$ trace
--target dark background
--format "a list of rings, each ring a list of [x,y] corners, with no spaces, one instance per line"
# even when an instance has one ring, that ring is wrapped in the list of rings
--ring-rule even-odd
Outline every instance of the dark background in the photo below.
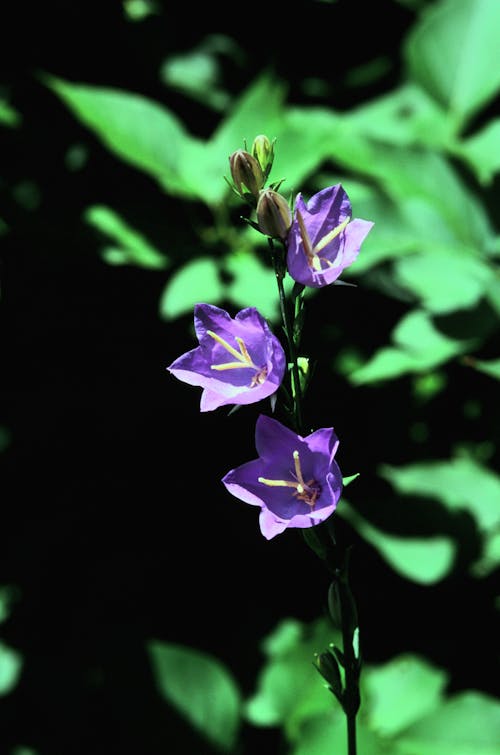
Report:
[[[166,280],[165,272],[106,265],[98,255],[102,240],[81,218],[89,204],[109,204],[177,261],[198,243],[189,219],[206,211],[163,195],[151,179],[116,160],[39,81],[39,73],[138,92],[164,103],[179,115],[192,133],[208,138],[221,115],[162,85],[157,72],[166,56],[194,48],[208,33],[224,33],[236,40],[243,54],[239,63],[224,68],[224,86],[235,95],[266,67],[288,81],[290,101],[313,103],[300,86],[304,78],[323,76],[331,83],[326,103],[342,110],[392,88],[401,76],[400,44],[415,16],[397,2],[337,2],[334,27],[329,3],[309,2],[270,11],[266,6],[194,9],[184,18],[178,4],[164,3],[160,13],[135,24],[125,18],[121,3],[19,5],[2,19],[5,37],[15,44],[2,53],[1,86],[24,119],[19,129],[1,129],[1,213],[11,230],[2,240],[2,422],[11,432],[11,444],[2,457],[2,546],[0,550],[0,583],[17,586],[10,619],[0,627],[1,638],[25,657],[18,687],[0,702],[0,754],[22,743],[42,755],[200,753],[209,751],[166,705],[156,691],[145,643],[152,639],[184,643],[216,655],[233,670],[245,694],[252,692],[262,659],[258,643],[286,615],[310,621],[324,612],[328,580],[320,562],[304,545],[299,532],[290,530],[269,543],[260,536],[255,510],[230,497],[218,480],[230,469],[254,457],[253,429],[257,415],[269,406],[247,407],[228,418],[225,410],[199,415],[199,390],[176,381],[164,368],[193,345],[189,316],[167,323],[158,317],[158,301]],[[401,579],[339,519],[339,535],[354,543],[353,584],[359,605],[366,662],[376,664],[404,651],[418,652],[451,672],[452,689],[476,688],[499,694],[490,659],[499,628],[492,611],[497,574],[478,582],[467,575],[466,566],[477,554],[478,540],[470,517],[449,514],[423,501],[429,529],[455,532],[461,546],[459,569],[446,581],[428,589]],[[380,387],[356,389],[331,373],[316,323],[331,319],[331,299],[323,292],[310,303],[304,339],[319,362],[314,393],[306,407],[313,425],[334,425],[341,440],[338,459],[344,474],[362,471],[357,494],[388,501],[393,494],[374,474],[380,461],[404,464],[419,458],[448,457],[456,439],[481,440],[493,436],[498,410],[464,427],[462,406],[479,384],[485,404],[496,405],[491,380],[447,367],[453,387],[443,401],[422,407],[407,401],[410,377]],[[335,289],[336,349],[355,341],[369,352],[382,344],[404,310],[402,303],[360,288]],[[346,79],[349,70],[381,55],[389,60],[388,72],[373,83],[352,89]],[[279,752],[279,732],[247,730],[241,750]],[[68,171],[64,155],[74,143],[87,146],[88,160],[80,171]],[[417,420],[432,423],[431,448],[412,442],[408,428]]]

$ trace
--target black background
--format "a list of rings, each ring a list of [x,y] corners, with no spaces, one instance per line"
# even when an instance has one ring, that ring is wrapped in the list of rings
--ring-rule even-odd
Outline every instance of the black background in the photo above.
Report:
[[[158,70],[166,56],[191,49],[210,33],[225,33],[237,41],[244,55],[241,62],[224,68],[224,86],[235,95],[266,67],[288,81],[290,102],[315,102],[300,89],[303,78],[323,76],[331,83],[328,103],[342,110],[392,88],[402,77],[400,45],[414,15],[397,2],[311,2],[270,10],[264,6],[202,7],[183,16],[178,4],[164,3],[160,13],[136,24],[126,20],[120,3],[58,3],[17,5],[3,21],[4,34],[13,44],[3,51],[1,84],[24,119],[19,129],[1,129],[2,213],[11,230],[2,241],[2,420],[13,440],[1,459],[3,487],[0,583],[16,585],[17,595],[9,620],[0,627],[2,639],[24,655],[23,673],[17,688],[0,702],[0,753],[24,743],[42,755],[210,752],[157,695],[145,645],[151,639],[179,642],[213,653],[231,668],[245,694],[252,692],[260,662],[259,642],[286,615],[310,621],[324,612],[328,581],[320,563],[293,530],[268,543],[259,534],[255,510],[230,497],[218,480],[231,468],[254,457],[253,426],[262,406],[245,408],[228,418],[226,411],[199,414],[199,390],[176,381],[164,368],[193,345],[188,316],[167,324],[158,317],[158,301],[166,280],[165,272],[106,265],[99,256],[101,239],[81,218],[89,204],[108,203],[178,261],[198,244],[189,218],[204,218],[204,210],[163,195],[151,179],[113,158],[40,82],[38,73],[138,92],[164,103],[181,117],[191,133],[208,138],[221,116],[160,84]],[[447,458],[456,440],[479,441],[494,436],[499,417],[490,380],[447,365],[452,388],[442,400],[423,407],[408,401],[410,377],[382,387],[357,389],[331,375],[317,323],[335,319],[338,349],[354,341],[371,354],[405,311],[405,305],[371,290],[338,288],[311,300],[304,339],[319,362],[314,393],[306,406],[312,425],[334,425],[341,440],[338,459],[345,475],[362,470],[356,496],[389,505],[392,493],[374,474],[380,461],[406,464],[418,458]],[[461,546],[456,575],[429,589],[401,579],[339,519],[340,534],[354,543],[353,582],[359,605],[366,662],[377,663],[405,650],[420,653],[451,672],[451,689],[476,688],[499,694],[492,656],[499,626],[492,609],[497,574],[478,582],[467,575],[466,565],[475,557],[478,541],[472,520],[466,514],[453,516],[422,500],[424,529],[455,532]],[[377,82],[353,89],[345,83],[348,70],[383,55],[392,64]],[[244,731],[242,752],[279,751],[279,732]],[[478,391],[491,412],[464,425],[462,404]],[[90,157],[81,171],[67,171],[64,155],[73,144],[86,144]],[[29,210],[16,199],[16,185],[33,181],[41,192],[38,206]],[[417,420],[431,423],[431,439],[424,447],[411,440],[408,428]],[[400,505],[392,508],[395,532],[406,517]]]

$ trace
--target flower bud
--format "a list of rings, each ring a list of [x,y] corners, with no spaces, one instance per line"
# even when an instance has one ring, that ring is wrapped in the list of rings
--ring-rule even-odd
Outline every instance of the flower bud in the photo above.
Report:
[[[314,664],[319,672],[327,682],[331,690],[340,702],[342,699],[342,684],[338,661],[333,653],[329,652],[323,652],[315,656]]]
[[[257,199],[260,191],[264,185],[265,181],[261,167],[258,160],[245,150],[240,149],[229,156],[231,174],[236,188],[239,194],[243,195],[245,189]]]
[[[292,222],[292,217],[290,209],[287,202],[283,196],[271,189],[261,190],[257,206],[257,217],[259,227],[262,233],[274,238],[276,237],[285,240]]]
[[[259,163],[264,175],[265,180],[270,173],[274,158],[274,143],[272,143],[267,136],[261,134],[255,137],[252,147],[252,155],[256,158]]]

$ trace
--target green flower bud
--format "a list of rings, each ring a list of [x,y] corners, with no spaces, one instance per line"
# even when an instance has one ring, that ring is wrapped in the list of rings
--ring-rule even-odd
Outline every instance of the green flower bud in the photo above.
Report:
[[[244,196],[246,189],[257,201],[260,189],[264,186],[265,180],[261,167],[257,159],[245,150],[240,149],[229,156],[231,174],[236,188],[239,194]]]
[[[266,180],[271,170],[274,158],[274,141],[272,144],[267,136],[262,134],[255,137],[252,147],[252,155],[256,158],[260,165]]]
[[[261,232],[273,238],[278,238],[285,240],[292,222],[292,217],[290,209],[287,202],[283,196],[270,188],[260,192],[257,207],[257,214],[258,224]]]
[[[327,682],[331,690],[340,702],[342,702],[342,698],[343,688],[341,675],[338,662],[334,654],[330,652],[325,652],[315,656],[314,664],[319,672]]]

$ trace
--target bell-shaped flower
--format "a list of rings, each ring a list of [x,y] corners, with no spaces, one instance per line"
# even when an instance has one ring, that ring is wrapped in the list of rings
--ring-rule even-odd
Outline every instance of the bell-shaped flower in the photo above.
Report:
[[[369,221],[358,219],[351,219],[351,203],[341,184],[326,188],[315,194],[306,205],[300,193],[296,197],[294,218],[287,237],[287,264],[288,272],[294,280],[308,287],[322,287],[332,283],[341,275],[342,271],[356,259],[363,241],[374,224]]]
[[[254,403],[275,393],[282,381],[286,366],[286,356],[278,339],[271,331],[266,321],[256,308],[251,307],[240,310],[234,319],[224,310],[213,305],[200,303],[194,307],[194,324],[199,346],[176,359],[167,369],[180,380],[203,388],[200,411],[210,411],[224,405]]]
[[[247,503],[255,505],[261,508],[259,521],[262,534],[269,540],[289,527],[309,528],[325,520],[336,508],[342,489],[342,475],[334,457],[339,443],[333,428],[322,428],[305,437],[298,435],[274,419],[261,414],[256,422],[255,442],[259,458],[246,463],[227,473],[222,481],[231,494]]]

